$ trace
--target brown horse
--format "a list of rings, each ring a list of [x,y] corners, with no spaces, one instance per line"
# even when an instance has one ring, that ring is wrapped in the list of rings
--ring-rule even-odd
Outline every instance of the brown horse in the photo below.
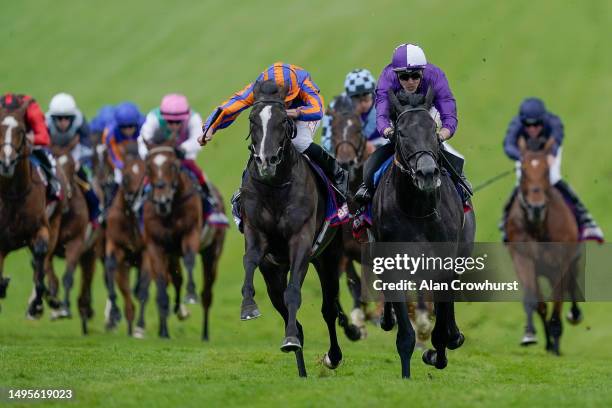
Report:
[[[136,144],[130,144],[125,150],[123,156],[124,166],[122,170],[122,177],[121,184],[108,211],[105,248],[105,279],[109,294],[110,310],[107,317],[106,325],[107,329],[115,328],[120,318],[120,313],[116,303],[116,296],[114,286],[115,280],[118,285],[124,300],[124,311],[128,325],[128,336],[132,335],[135,310],[129,283],[129,271],[131,266],[140,269],[141,265],[142,253],[144,247],[140,230],[137,209],[144,195],[145,172],[145,163],[139,156]],[[144,329],[144,302],[141,297],[141,304],[139,322],[134,337],[142,337]],[[148,288],[148,281],[141,283],[143,289]],[[146,277],[146,273],[139,276]]]
[[[363,166],[365,161],[369,156],[372,150],[366,142],[362,133],[362,125],[360,116],[356,113],[350,97],[343,95],[334,98],[333,106],[326,112],[331,115],[331,145],[338,163],[349,172],[349,190],[352,196],[357,190],[363,179]],[[367,335],[365,323],[367,312],[367,304],[361,301],[361,280],[354,266],[354,262],[361,263],[361,244],[353,238],[351,223],[342,225],[343,253],[340,270],[345,272],[347,277],[347,284],[353,300],[353,307],[350,315],[352,323],[360,329],[360,338],[364,339]],[[355,214],[360,205],[349,197],[348,202],[350,213]]]
[[[29,302],[26,314],[27,318],[36,319],[41,318],[43,311],[42,299],[46,295],[49,306],[54,309],[59,308],[60,302],[48,293],[44,280],[45,272],[49,269],[51,257],[55,247],[58,235],[62,206],[61,202],[50,207],[48,217],[46,202],[46,190],[42,177],[29,160],[30,146],[26,136],[25,113],[27,105],[14,109],[0,108],[0,189],[0,298],[5,298],[9,280],[3,273],[3,263],[7,254],[28,245],[33,255],[34,279],[34,292]]]
[[[563,296],[575,278],[576,261],[579,255],[578,236],[578,227],[574,216],[559,191],[550,184],[547,156],[553,147],[554,141],[551,137],[542,150],[530,152],[524,139],[520,139],[519,146],[521,153],[521,176],[517,194],[511,206],[506,224],[509,246],[516,272],[525,292],[523,304],[527,315],[527,320],[522,345],[536,344],[537,340],[532,318],[533,313],[536,309],[544,324],[547,350],[560,355],[559,344],[562,328],[561,316]],[[550,318],[547,322],[547,305],[542,299],[538,278],[541,275],[547,276],[552,288],[553,310]],[[575,302],[572,310],[580,314]],[[559,244],[544,246],[543,242]]]
[[[70,294],[74,281],[74,274],[77,264],[81,265],[82,275],[80,293],[78,301],[79,313],[81,318],[83,334],[88,334],[87,321],[93,317],[91,290],[92,282],[95,269],[95,254],[94,249],[86,240],[88,229],[89,220],[86,200],[80,184],[83,183],[76,174],[76,164],[70,152],[79,141],[76,137],[73,142],[65,146],[53,146],[52,151],[60,170],[63,174],[66,181],[65,190],[65,200],[61,218],[59,236],[55,247],[54,255],[65,258],[65,269],[62,279],[64,290],[64,299],[60,310],[52,313],[52,318],[71,318],[70,303]],[[52,262],[47,274],[50,280],[56,280]],[[55,289],[58,285],[50,285]]]
[[[146,173],[151,185],[151,189],[144,204],[144,234],[143,238],[145,247],[143,263],[144,271],[149,272],[157,287],[157,302],[160,318],[159,337],[169,338],[167,319],[169,308],[169,300],[166,290],[168,280],[172,279],[176,292],[174,312],[181,316],[180,290],[183,278],[179,268],[179,258],[183,257],[184,266],[191,276],[195,265],[195,255],[200,253],[203,265],[203,279],[202,304],[204,312],[202,339],[209,340],[209,311],[212,300],[212,286],[217,274],[218,263],[225,237],[225,229],[204,224],[201,197],[195,182],[181,168],[181,163],[176,153],[173,139],[150,149],[146,160]],[[214,186],[209,189],[217,196],[217,202],[222,204],[222,198]]]

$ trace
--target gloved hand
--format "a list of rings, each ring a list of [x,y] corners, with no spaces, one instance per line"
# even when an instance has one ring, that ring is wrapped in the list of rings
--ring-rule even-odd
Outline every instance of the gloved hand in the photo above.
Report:
[[[441,128],[438,132],[438,137],[441,142],[443,142],[449,139],[451,135],[450,130],[446,128]]]

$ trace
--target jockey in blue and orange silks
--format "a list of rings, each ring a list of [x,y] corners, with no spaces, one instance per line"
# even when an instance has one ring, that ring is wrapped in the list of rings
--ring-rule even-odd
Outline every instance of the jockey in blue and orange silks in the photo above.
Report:
[[[200,140],[201,145],[206,144],[217,130],[225,128],[232,124],[241,112],[254,104],[254,97],[253,93],[255,82],[261,81],[274,80],[279,87],[284,87],[288,90],[285,99],[287,115],[295,121],[296,135],[291,142],[299,152],[304,154],[318,164],[333,182],[337,191],[345,198],[348,186],[348,179],[346,171],[339,166],[333,157],[320,146],[313,142],[313,137],[321,121],[324,111],[324,103],[318,87],[313,81],[309,73],[301,67],[291,64],[276,62],[260,74],[254,83],[250,83],[216,108],[207,119],[202,129],[204,134]]]
[[[108,125],[104,133],[104,142],[106,146],[108,154],[108,158],[114,170],[114,178],[117,185],[121,184],[122,178],[123,161],[122,154],[123,146],[129,143],[137,143],[144,121],[144,117],[137,106],[131,102],[124,102],[117,105],[114,110],[114,117],[112,123]]]

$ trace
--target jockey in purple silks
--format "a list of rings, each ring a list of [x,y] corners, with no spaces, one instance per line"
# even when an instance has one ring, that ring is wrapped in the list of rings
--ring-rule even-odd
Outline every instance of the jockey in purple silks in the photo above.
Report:
[[[402,90],[407,93],[417,93],[425,95],[431,87],[434,92],[433,108],[429,111],[438,126],[437,134],[441,143],[453,137],[458,123],[455,99],[451,91],[445,74],[439,67],[427,62],[424,52],[419,46],[411,44],[403,44],[395,48],[391,63],[384,68],[380,76],[376,90],[375,104],[377,115],[376,121],[378,132],[386,138],[392,137],[394,131],[391,119],[390,104],[388,97],[388,93]],[[374,175],[384,162],[393,155],[395,146],[392,142],[378,148],[366,162],[364,169],[364,181],[355,195],[355,199],[364,205],[370,203],[374,192]],[[461,171],[463,159],[451,147],[443,143],[445,157],[454,156],[456,160],[452,160],[455,170],[461,178],[460,184],[470,188]]]
[[[603,232],[571,187],[561,178],[561,170],[562,144],[564,137],[564,127],[560,118],[547,110],[543,101],[538,98],[526,98],[521,104],[518,115],[510,121],[504,141],[504,151],[508,157],[516,162],[517,178],[520,178],[521,161],[518,141],[522,138],[537,149],[542,148],[551,137],[555,140],[555,144],[548,158],[550,169],[550,183],[556,187],[573,209],[580,232],[580,240],[593,240],[603,244],[604,240]],[[515,186],[505,206],[500,228],[504,233],[504,241],[506,240],[504,228],[508,213],[519,189]]]

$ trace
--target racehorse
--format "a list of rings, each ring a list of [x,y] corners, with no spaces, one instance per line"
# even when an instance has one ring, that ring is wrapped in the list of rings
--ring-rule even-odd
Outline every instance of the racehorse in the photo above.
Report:
[[[52,146],[52,152],[66,181],[65,188],[65,200],[61,217],[59,236],[55,247],[54,255],[65,258],[65,270],[62,279],[64,290],[64,299],[60,310],[51,314],[53,318],[71,318],[70,303],[70,294],[74,281],[74,273],[78,264],[80,264],[82,273],[80,292],[78,303],[83,335],[88,333],[87,321],[93,317],[91,290],[92,281],[95,268],[95,252],[92,246],[87,247],[86,237],[89,220],[86,200],[79,183],[83,183],[76,174],[76,164],[70,152],[78,141],[77,137],[68,146]],[[50,263],[49,279],[56,279],[52,263]],[[52,294],[57,285],[50,285]]]
[[[218,263],[225,237],[225,228],[204,223],[201,197],[195,181],[181,169],[181,163],[177,155],[173,136],[168,141],[161,143],[150,149],[146,159],[146,172],[151,188],[144,204],[144,229],[143,238],[145,249],[143,257],[143,272],[148,272],[157,285],[157,302],[160,318],[159,337],[169,338],[167,323],[169,301],[166,289],[168,279],[172,279],[176,291],[175,306],[174,310],[180,319],[187,318],[186,310],[180,301],[180,289],[183,279],[179,267],[179,257],[183,256],[183,261],[188,273],[192,276],[195,265],[195,256],[199,253],[202,259],[204,284],[201,300],[204,312],[202,340],[209,340],[209,311],[212,301],[212,286],[217,275]],[[211,184],[210,189],[212,193],[217,195],[217,202],[222,203],[222,198],[217,190]],[[221,204],[219,210],[224,211]]]
[[[142,337],[144,332],[144,304],[147,299],[146,293],[148,289],[148,273],[138,273],[138,279],[144,279],[137,286],[140,303],[139,319],[135,332],[133,328],[133,322],[135,315],[135,309],[129,284],[129,275],[130,267],[141,268],[143,245],[138,210],[141,205],[144,196],[145,178],[145,163],[139,156],[137,143],[133,143],[126,146],[122,156],[124,165],[121,170],[122,176],[121,184],[108,211],[105,248],[105,281],[109,296],[109,309],[106,324],[108,330],[115,329],[121,317],[119,309],[116,303],[115,280],[118,285],[124,300],[124,312],[128,325],[128,336]]]
[[[546,350],[560,356],[560,339],[562,332],[562,321],[561,316],[563,297],[568,290],[574,301],[567,320],[576,325],[583,317],[576,303],[574,290],[580,248],[578,242],[578,227],[575,217],[559,191],[551,185],[549,177],[549,166],[547,158],[551,151],[555,141],[551,137],[541,150],[532,151],[524,139],[519,139],[519,147],[521,154],[521,175],[517,194],[511,206],[505,226],[509,242],[508,246],[511,254],[517,275],[524,289],[523,303],[527,321],[523,338],[521,344],[526,346],[537,342],[536,332],[533,322],[533,313],[536,309],[543,323],[546,340]],[[537,276],[547,276],[552,288],[553,308],[550,318],[547,322],[547,304],[543,301]],[[556,243],[552,245],[537,244],[542,242]]]
[[[384,173],[374,196],[372,205],[374,238],[379,242],[416,242],[427,247],[428,243],[448,243],[456,256],[469,256],[475,233],[475,219],[473,211],[464,214],[462,202],[451,178],[442,174],[439,163],[440,147],[436,133],[436,125],[429,113],[434,97],[431,87],[425,96],[417,94],[409,95],[406,103],[402,105],[393,91],[388,94],[395,117],[395,153],[392,163]],[[434,295],[436,321],[432,334],[432,343],[435,349],[425,350],[422,361],[439,369],[445,368],[447,364],[446,348],[452,350],[461,346],[465,338],[456,325],[453,302],[437,301]],[[381,323],[383,330],[392,330],[394,309],[398,326],[396,345],[400,358],[403,378],[410,378],[410,360],[415,344],[415,335],[408,318],[407,304],[403,302],[386,302]]]
[[[349,190],[352,194],[357,190],[363,179],[363,164],[370,154],[366,141],[362,133],[362,125],[360,116],[355,111],[351,98],[345,95],[340,95],[334,99],[333,106],[329,108],[327,112],[331,117],[331,146],[338,163],[349,172]],[[353,308],[350,315],[352,323],[360,329],[360,338],[364,339],[367,335],[367,330],[365,324],[367,304],[361,301],[361,280],[354,266],[354,262],[361,263],[361,245],[353,237],[351,223],[342,225],[343,250],[343,257],[341,263],[341,271],[346,272],[348,288],[353,300]],[[348,204],[351,215],[355,213],[360,205],[349,198]]]
[[[3,266],[5,257],[11,252],[25,246],[29,247],[33,255],[34,279],[34,291],[28,305],[26,316],[32,319],[41,318],[43,311],[43,297],[47,297],[47,302],[52,309],[57,309],[61,306],[57,298],[50,296],[44,282],[45,273],[50,267],[50,262],[57,240],[62,209],[62,202],[50,206],[48,216],[46,202],[46,189],[42,177],[37,169],[30,162],[30,146],[26,135],[25,114],[27,106],[23,105],[14,109],[0,108],[0,190],[0,299],[5,297],[10,278],[4,277]]]
[[[324,365],[332,369],[337,368],[343,357],[336,335],[335,322],[339,316],[338,287],[339,262],[342,255],[342,242],[336,228],[327,228],[328,234],[323,240],[316,239],[318,232],[325,226],[326,200],[327,195],[325,187],[321,185],[306,158],[298,152],[292,143],[293,125],[286,112],[284,101],[287,89],[278,87],[273,80],[256,83],[254,87],[254,104],[249,118],[250,122],[251,154],[241,192],[241,210],[244,223],[245,251],[244,259],[245,279],[242,291],[243,297],[241,317],[258,310],[253,297],[255,293],[253,282],[254,271],[258,266],[265,280],[270,300],[285,322],[285,336],[281,344],[281,351],[295,353],[299,376],[303,377],[307,375],[302,352],[304,337],[302,327],[296,317],[301,303],[301,287],[307,271],[309,262],[313,262],[318,274],[323,294],[322,313],[329,332],[330,347],[323,359]],[[313,251],[315,240],[320,243],[317,250]],[[344,315],[344,325],[348,324]]]

